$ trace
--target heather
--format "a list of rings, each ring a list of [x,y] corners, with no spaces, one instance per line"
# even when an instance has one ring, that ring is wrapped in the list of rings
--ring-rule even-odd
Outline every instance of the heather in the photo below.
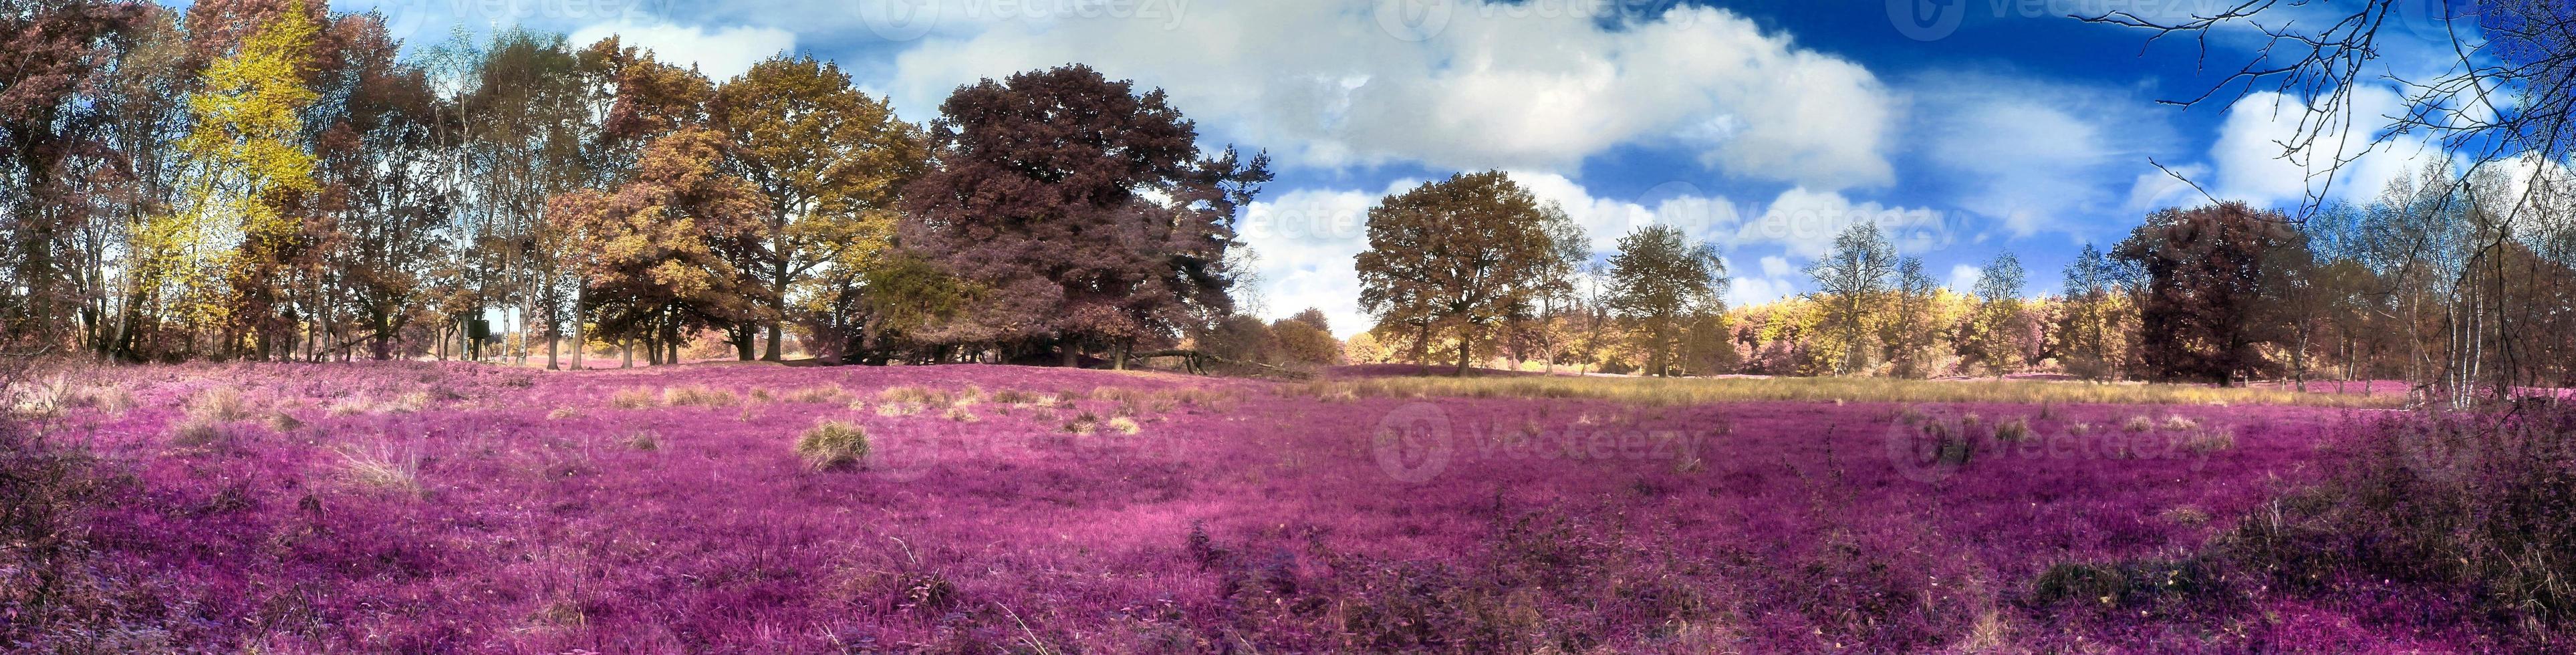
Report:
[[[135,649],[295,652],[1715,652],[2492,648],[2546,643],[2564,596],[2548,585],[2558,542],[2516,528],[2564,523],[2526,503],[2556,478],[2496,476],[2529,460],[2461,460],[2417,486],[2355,496],[2385,475],[2351,452],[2398,414],[2305,406],[1761,401],[1682,404],[1584,398],[1312,396],[1300,384],[1009,366],[863,367],[697,366],[551,374],[458,364],[208,365],[83,370],[65,379],[65,397],[132,395],[133,405],[67,401],[10,449],[13,472],[41,461],[44,517],[11,516],[11,529],[58,535],[54,551],[11,550],[3,572],[68,571],[42,593],[0,598],[0,635],[28,649],[74,651],[112,636]],[[193,415],[220,427],[216,439],[180,439]],[[736,399],[731,403],[663,403],[666,392]],[[2354,534],[2415,538],[2356,550]],[[2432,553],[2481,564],[2402,566]],[[2416,531],[2373,533],[2401,517]],[[362,396],[369,411],[331,410]]]

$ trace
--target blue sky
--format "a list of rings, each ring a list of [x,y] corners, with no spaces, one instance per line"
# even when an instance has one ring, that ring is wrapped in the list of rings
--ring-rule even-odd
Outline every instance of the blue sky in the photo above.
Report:
[[[2115,242],[2150,209],[2200,200],[2200,193],[2150,166],[2151,157],[2222,197],[2295,205],[2312,183],[2305,168],[2277,158],[2300,99],[2260,93],[2184,109],[2155,102],[2197,96],[2261,45],[2247,30],[2217,32],[2205,70],[2189,40],[2148,45],[2145,32],[2078,23],[2064,15],[2118,9],[2169,16],[2213,9],[2220,0],[1753,0],[1735,2],[1394,0],[809,0],[758,4],[652,0],[388,0],[380,5],[397,34],[426,45],[458,25],[475,31],[510,22],[569,33],[578,42],[616,33],[671,60],[694,61],[720,80],[781,49],[833,59],[910,120],[929,120],[946,91],[979,78],[1074,61],[1169,91],[1209,144],[1269,150],[1280,174],[1241,226],[1257,260],[1261,312],[1274,318],[1316,305],[1345,337],[1365,328],[1350,267],[1366,208],[1384,194],[1461,170],[1504,169],[1578,218],[1604,253],[1619,234],[1646,223],[1675,224],[1725,251],[1735,281],[1730,301],[1759,302],[1812,288],[1799,269],[1850,221],[1880,220],[1944,282],[1967,284],[1975,265],[2008,248],[2031,270],[2029,293],[2048,293],[2080,244]],[[2362,199],[2430,153],[2398,147],[2374,155],[2335,182],[2339,197]],[[2415,12],[2394,33],[2431,43],[2442,25]],[[2395,111],[2394,91],[2361,89],[2357,112]]]

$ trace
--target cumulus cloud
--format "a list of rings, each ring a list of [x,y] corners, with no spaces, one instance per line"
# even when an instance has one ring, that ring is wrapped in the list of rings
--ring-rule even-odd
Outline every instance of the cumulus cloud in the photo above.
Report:
[[[698,27],[653,21],[649,22],[622,22],[592,25],[573,32],[568,40],[577,46],[588,44],[609,36],[618,36],[623,43],[651,50],[659,60],[683,65],[694,64],[710,79],[720,82],[745,72],[754,64],[779,52],[794,50],[796,34],[776,28],[734,27],[709,30]]]
[[[1270,146],[1285,162],[1325,168],[1413,162],[1437,168],[1572,171],[1585,158],[1624,144],[1682,148],[1702,163],[1730,175],[1829,190],[1889,184],[1894,172],[1884,156],[1897,105],[1878,78],[1856,63],[1806,49],[1740,15],[1714,8],[1675,8],[1661,14],[1604,20],[1565,3],[1433,2],[1427,15],[1380,16],[1378,1],[1167,4],[1158,15],[1058,12],[1042,17],[966,17],[965,8],[933,3],[938,18],[896,33],[920,42],[897,57],[889,91],[906,112],[927,112],[958,84],[1076,60],[1172,93],[1175,102],[1221,138]]]
[[[1262,298],[1266,317],[1281,318],[1310,306],[1323,310],[1337,336],[1345,338],[1367,330],[1374,322],[1358,309],[1359,288],[1351,258],[1366,249],[1365,211],[1381,197],[1357,191],[1296,190],[1250,204],[1238,223],[1238,232],[1258,256],[1253,272],[1258,278],[1254,291]],[[1391,192],[1411,185],[1399,183],[1390,188]]]
[[[1743,276],[1733,280],[1724,299],[1730,307],[1742,307],[1780,300],[1798,294],[1796,285],[1787,278],[1774,276],[1770,277]]]
[[[2211,190],[2221,198],[2274,206],[2300,203],[2312,196],[2362,204],[2378,197],[2390,181],[2410,176],[2430,162],[2444,162],[2449,154],[2421,135],[2400,135],[2373,143],[2389,116],[2403,115],[2406,103],[2395,91],[2375,86],[2354,88],[2349,108],[2335,111],[2320,129],[2310,104],[2295,97],[2269,92],[2251,93],[2231,105],[2210,152],[2216,186]],[[2301,152],[2285,153],[2284,143],[2303,144]]]
[[[1952,267],[1946,282],[1947,288],[1955,292],[1967,293],[1973,290],[1976,284],[1982,277],[1981,269],[1975,265],[1959,264]]]

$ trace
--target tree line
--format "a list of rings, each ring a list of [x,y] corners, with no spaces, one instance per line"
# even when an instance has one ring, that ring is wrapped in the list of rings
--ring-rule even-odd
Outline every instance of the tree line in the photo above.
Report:
[[[2564,169],[2531,166],[2522,176],[2491,169],[2464,174],[2441,161],[2389,183],[2371,203],[2327,205],[2302,217],[2221,200],[2152,212],[2108,250],[2086,243],[2063,271],[2057,293],[2025,296],[2028,274],[2012,252],[1999,253],[1981,267],[1973,289],[1949,289],[1928,277],[1919,258],[1901,254],[1874,221],[1853,222],[1807,270],[1815,291],[1749,307],[1725,307],[1726,267],[1709,243],[1690,243],[1676,227],[1651,225],[1623,236],[1607,261],[1593,261],[1574,222],[1498,172],[1464,174],[1386,197],[1368,213],[1369,250],[1355,258],[1363,287],[1360,303],[1378,322],[1347,345],[1353,362],[1449,363],[1461,374],[1480,362],[1522,368],[1659,375],[1755,374],[1926,377],[2044,373],[2084,379],[2215,383],[2401,380],[2429,400],[2464,403],[2522,388],[2576,386],[2576,198]]]
[[[608,344],[626,361],[673,362],[702,334],[718,334],[740,359],[779,359],[790,347],[836,361],[1109,360],[1193,338],[1232,316],[1240,265],[1232,218],[1269,178],[1266,156],[1207,147],[1165,96],[1072,64],[959,87],[929,124],[906,123],[831,63],[781,53],[723,81],[612,39],[577,45],[559,35],[509,28],[480,38],[463,32],[407,55],[376,13],[337,13],[308,0],[207,0],[180,10],[137,1],[50,0],[12,3],[0,16],[9,64],[0,69],[0,153],[9,181],[0,200],[0,319],[16,347],[132,361],[543,357],[550,368]]]

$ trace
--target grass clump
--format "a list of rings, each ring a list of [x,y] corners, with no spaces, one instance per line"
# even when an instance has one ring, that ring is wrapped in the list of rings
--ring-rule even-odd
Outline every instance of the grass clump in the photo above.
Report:
[[[2198,422],[2192,419],[2178,415],[2169,415],[2163,424],[2163,429],[2179,432],[2186,432],[2198,430],[2201,426]]]
[[[1135,435],[1141,431],[1141,426],[1134,419],[1122,416],[1109,419],[1104,425],[1110,429],[1124,435]]]
[[[701,385],[687,385],[687,386],[664,388],[662,395],[663,404],[675,407],[717,408],[734,406],[741,403],[740,397],[732,391],[714,389]]]
[[[386,447],[367,449],[345,446],[337,449],[343,458],[343,472],[351,482],[367,488],[413,496],[422,495],[425,490],[419,479],[422,457],[416,449],[401,451]]]
[[[794,452],[809,467],[817,471],[853,467],[861,463],[871,453],[871,445],[864,429],[858,425],[841,421],[825,420],[801,434],[794,444]]]
[[[659,442],[657,434],[650,430],[640,430],[628,435],[624,440],[626,445],[636,450],[650,452],[659,450]]]
[[[227,386],[217,386],[200,393],[192,399],[184,411],[187,416],[194,419],[202,419],[219,423],[228,423],[249,418],[251,414],[247,401],[238,389]]]
[[[1085,410],[1063,421],[1059,427],[1062,432],[1080,435],[1092,435],[1100,428],[1101,421],[1097,415],[1090,411]]]
[[[953,406],[946,411],[944,417],[949,420],[962,423],[973,423],[981,421],[980,417],[964,406]]]
[[[2233,449],[2237,443],[2232,428],[2219,428],[2211,430],[2194,432],[2183,444],[2186,449],[2196,453],[2206,453]]]
[[[2129,418],[2122,426],[2125,431],[2133,433],[2141,433],[2155,430],[2156,424],[2153,419],[2142,415]]]
[[[612,393],[609,402],[611,407],[619,409],[644,409],[656,407],[660,404],[660,400],[652,391],[638,387],[630,387],[617,390]]]
[[[2015,443],[2026,441],[2032,438],[2033,432],[2027,417],[2016,416],[2012,418],[1998,422],[1994,427],[1994,437],[1998,442]]]
[[[552,410],[545,416],[549,420],[563,420],[576,419],[581,417],[581,413],[575,408],[568,406],[562,406]]]

